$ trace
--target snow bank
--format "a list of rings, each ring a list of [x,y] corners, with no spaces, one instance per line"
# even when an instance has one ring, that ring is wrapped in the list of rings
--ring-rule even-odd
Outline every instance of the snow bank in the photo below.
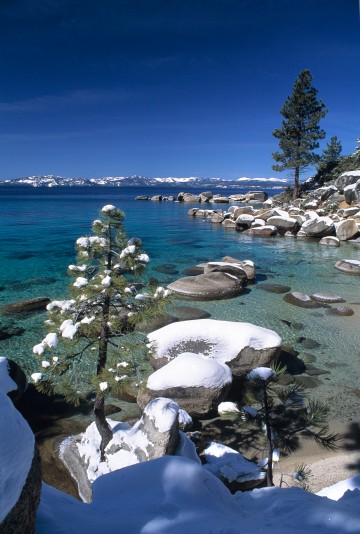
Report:
[[[227,480],[230,483],[234,481],[241,482],[260,480],[264,479],[265,475],[264,471],[260,469],[256,463],[246,460],[240,453],[225,445],[215,442],[211,442],[205,450],[204,452],[207,463],[203,467],[221,479]]]
[[[13,405],[11,401],[4,392],[0,389],[0,498],[0,524],[18,500],[25,482],[32,463],[34,452],[34,436],[30,428],[27,423]]]
[[[153,373],[148,379],[147,383],[147,387],[154,391],[158,391],[174,387],[193,387],[218,388],[223,386],[232,382],[232,374],[228,366],[213,359],[211,359],[201,354],[196,354],[187,352],[181,354],[171,361],[166,365]]]
[[[122,532],[127,533],[158,534],[240,534],[257,533],[276,534],[340,534],[360,532],[360,493],[356,490],[335,502],[307,492],[299,488],[265,488],[232,495],[218,479],[198,464],[185,458],[166,456],[159,459],[135,465],[99,478],[93,485],[93,503],[85,504],[44,484],[40,506],[37,515],[36,534],[64,534],[68,532],[84,532],[90,534]]]
[[[355,489],[360,490],[360,475],[356,475],[346,480],[341,481],[331,486],[324,488],[317,493],[318,496],[325,497],[337,501],[349,490],[351,491]]]
[[[8,362],[7,358],[5,357],[0,357],[0,390],[2,390],[5,394],[11,391],[16,390],[17,390],[17,385],[12,379],[9,375]]]
[[[203,351],[204,355],[213,358],[222,363],[228,362],[236,358],[241,350],[246,347],[250,347],[257,350],[281,346],[282,341],[279,335],[274,331],[248,323],[240,322],[221,321],[209,319],[203,319],[173,323],[148,334],[150,349],[154,358],[170,358],[169,351],[176,346],[180,347],[185,343],[189,341],[205,341],[209,347]]]

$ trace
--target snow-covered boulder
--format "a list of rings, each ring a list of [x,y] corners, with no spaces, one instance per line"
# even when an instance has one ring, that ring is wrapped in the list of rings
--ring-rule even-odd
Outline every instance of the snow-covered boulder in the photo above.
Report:
[[[343,259],[338,261],[335,264],[335,268],[347,274],[360,275],[360,260]]]
[[[95,422],[91,423],[83,434],[66,439],[61,445],[61,458],[70,471],[77,482],[80,496],[86,502],[90,502],[92,497],[91,484],[100,476],[137,463],[154,459],[169,454],[174,454],[179,440],[179,405],[171,399],[163,398],[155,398],[145,408],[141,419],[131,427],[126,423],[122,423],[107,418],[113,433],[113,437],[105,449],[106,461],[100,462],[100,450],[101,438],[96,426]]]
[[[348,171],[341,174],[337,179],[334,184],[337,189],[341,192],[343,192],[345,188],[346,187],[357,182],[360,178],[360,170],[355,170],[353,171]]]
[[[35,439],[30,427],[13,405],[11,401],[2,389],[0,389],[0,532],[4,534],[27,533],[32,534],[35,530],[36,510],[40,501],[41,481],[41,472],[40,459],[35,446]],[[11,383],[2,381],[6,388],[11,387]]]
[[[320,217],[316,216],[312,217],[304,222],[301,228],[303,232],[305,232],[307,236],[312,237],[322,237],[328,235],[334,234],[334,224],[330,217]]]
[[[359,229],[354,219],[346,219],[336,224],[336,237],[338,237],[340,241],[346,241],[353,238],[359,233]]]
[[[264,480],[265,472],[256,463],[247,460],[237,451],[225,445],[212,441],[204,451],[204,455],[207,463],[204,464],[204,468],[222,480],[231,492],[248,490],[257,486]]]
[[[140,389],[137,400],[141,409],[152,399],[160,396],[172,398],[192,417],[200,418],[215,412],[219,403],[226,397],[232,382],[232,373],[227,365],[200,354],[188,353],[182,353],[158,370],[151,374],[147,381],[145,388]]]
[[[200,353],[221,363],[226,363],[231,369],[233,374],[239,376],[260,365],[268,365],[280,353],[282,341],[279,335],[275,332],[249,323],[203,319],[180,323],[175,323],[148,334],[150,359],[154,368],[158,369],[183,352]]]
[[[248,280],[251,281],[255,280],[256,276],[256,271],[254,262],[251,260],[241,260],[234,258],[230,256],[225,256],[222,258],[222,262],[231,263],[239,265],[246,273],[247,277]]]
[[[247,274],[240,264],[232,262],[227,262],[221,261],[223,262],[208,262],[204,267],[204,274],[207,274],[211,272],[223,272],[236,277],[237,278],[244,281],[245,284],[247,280]]]

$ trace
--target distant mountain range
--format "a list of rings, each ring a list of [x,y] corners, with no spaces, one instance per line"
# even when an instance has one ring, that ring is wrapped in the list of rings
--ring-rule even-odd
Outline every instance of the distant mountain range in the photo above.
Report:
[[[225,189],[230,188],[267,189],[282,189],[288,185],[288,179],[266,178],[249,178],[243,177],[236,180],[228,180],[220,178],[207,178],[191,177],[177,178],[173,177],[157,178],[151,178],[143,176],[115,177],[92,178],[88,179],[84,178],[70,178],[51,175],[45,176],[33,176],[10,180],[0,180],[0,186],[57,187],[99,187],[103,186],[120,187],[127,187],[131,186],[140,187],[150,187],[170,186],[178,187],[183,185],[187,188],[212,188]]]

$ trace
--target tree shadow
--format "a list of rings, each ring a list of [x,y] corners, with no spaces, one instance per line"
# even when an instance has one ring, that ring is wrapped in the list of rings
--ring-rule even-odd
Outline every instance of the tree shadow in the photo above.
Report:
[[[355,469],[360,472],[360,422],[353,422],[349,424],[348,429],[344,435],[344,441],[342,447],[343,450],[351,452],[352,451],[358,451],[359,455],[357,459],[354,458],[352,463],[347,464],[348,469]]]

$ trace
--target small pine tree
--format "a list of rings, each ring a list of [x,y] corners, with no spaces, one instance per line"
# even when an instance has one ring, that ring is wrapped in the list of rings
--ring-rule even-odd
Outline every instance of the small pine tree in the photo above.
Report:
[[[330,433],[327,421],[328,408],[323,404],[317,401],[310,400],[305,393],[303,387],[297,383],[286,387],[278,387],[278,377],[284,373],[285,368],[276,367],[270,368],[261,367],[253,370],[249,373],[246,388],[247,401],[253,402],[256,406],[243,408],[242,419],[249,423],[254,423],[265,438],[267,455],[266,470],[266,478],[267,486],[273,486],[273,465],[274,455],[278,456],[282,453],[290,453],[295,449],[299,433],[306,431],[307,438],[311,436],[319,445],[330,450],[336,450],[340,435]]]
[[[305,70],[300,73],[295,81],[292,94],[287,99],[280,112],[284,118],[282,122],[282,127],[274,129],[273,136],[279,139],[279,143],[280,151],[273,153],[273,157],[277,164],[273,165],[273,169],[280,172],[288,169],[294,171],[294,181],[293,198],[296,199],[299,193],[299,185],[300,173],[308,167],[316,162],[319,156],[313,151],[319,147],[319,140],[325,138],[325,131],[320,129],[319,122],[326,115],[327,111],[323,102],[316,97],[318,92],[312,85],[312,76],[309,70]]]
[[[72,299],[61,301],[54,301],[47,306],[49,319],[46,323],[51,331],[41,343],[34,347],[33,351],[42,361],[43,373],[33,373],[32,378],[40,391],[50,394],[61,394],[70,402],[76,403],[89,392],[89,380],[96,389],[94,405],[94,416],[97,428],[101,437],[101,460],[105,459],[105,449],[112,437],[112,432],[105,417],[105,394],[113,387],[117,387],[119,383],[126,375],[119,376],[119,370],[124,371],[128,363],[124,358],[124,353],[134,352],[137,348],[130,345],[126,350],[123,342],[134,330],[138,324],[150,319],[165,308],[169,291],[159,288],[154,291],[137,292],[133,277],[140,276],[150,258],[140,250],[141,242],[138,238],[128,240],[123,227],[124,213],[112,205],[106,205],[100,211],[100,216],[92,224],[93,235],[76,239],[77,263],[68,267],[69,275],[77,277],[71,286]],[[45,350],[52,350],[53,354],[51,361],[43,360]],[[109,358],[122,360],[113,368],[109,367]]]
[[[316,165],[318,171],[328,172],[332,170],[336,165],[339,161],[341,155],[342,149],[341,143],[338,139],[337,136],[333,136],[327,144],[327,145],[319,159]]]
[[[359,156],[360,156],[360,137],[358,138],[357,139],[357,146],[355,148],[354,155]]]

